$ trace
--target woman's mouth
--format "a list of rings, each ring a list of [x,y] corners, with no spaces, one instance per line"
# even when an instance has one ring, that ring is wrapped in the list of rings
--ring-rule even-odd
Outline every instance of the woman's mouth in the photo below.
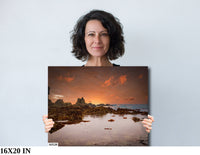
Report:
[[[102,49],[104,47],[91,47],[94,49]]]

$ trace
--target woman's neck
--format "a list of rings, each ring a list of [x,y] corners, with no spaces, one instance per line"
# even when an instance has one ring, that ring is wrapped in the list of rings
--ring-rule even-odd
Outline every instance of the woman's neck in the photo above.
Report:
[[[109,61],[107,57],[89,57],[89,58],[85,66],[113,66],[113,64]]]

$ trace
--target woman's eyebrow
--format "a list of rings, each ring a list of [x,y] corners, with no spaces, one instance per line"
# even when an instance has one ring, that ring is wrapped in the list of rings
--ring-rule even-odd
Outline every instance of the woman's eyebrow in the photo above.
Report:
[[[97,33],[94,31],[87,31],[89,32],[85,32],[88,33]],[[102,30],[104,31],[100,31],[100,33],[105,32],[107,32],[107,30]]]
[[[99,33],[104,32],[109,32],[106,30],[104,30]]]
[[[86,33],[95,33],[95,31],[89,31]]]

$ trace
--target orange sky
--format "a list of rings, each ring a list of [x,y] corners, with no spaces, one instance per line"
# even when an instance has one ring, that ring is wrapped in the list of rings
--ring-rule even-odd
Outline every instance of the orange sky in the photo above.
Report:
[[[54,103],[58,99],[62,99],[66,102],[70,102],[73,104],[75,104],[78,98],[84,97],[85,100],[88,104],[90,102],[94,104],[102,104],[100,103],[107,104],[148,104],[148,71],[147,67],[48,67],[48,85],[50,88],[50,93],[49,97]]]

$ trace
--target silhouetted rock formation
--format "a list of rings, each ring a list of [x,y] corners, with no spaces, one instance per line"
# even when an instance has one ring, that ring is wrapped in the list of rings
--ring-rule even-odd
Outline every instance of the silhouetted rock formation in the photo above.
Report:
[[[55,103],[56,105],[61,106],[65,103],[64,102],[63,99],[58,99]]]
[[[101,104],[96,105],[98,106],[109,106],[109,104],[105,104],[101,103]]]
[[[51,130],[50,129],[49,133],[52,133],[64,127],[66,125],[63,123],[57,123],[57,121],[54,125],[53,129],[52,127]]]
[[[88,106],[92,107],[96,107],[96,105],[91,103],[88,103]]]
[[[52,106],[54,104],[49,98],[48,101],[48,106]]]
[[[72,104],[73,103],[69,102],[64,103],[63,99],[58,99],[54,104],[49,98],[48,100],[48,104],[49,108],[56,108],[63,107],[72,106]]]
[[[67,102],[63,104],[66,106],[72,106],[72,103],[71,102]]]
[[[82,96],[82,98],[78,98],[76,104],[77,105],[81,105],[79,106],[84,105],[86,104],[85,101],[85,100]]]

